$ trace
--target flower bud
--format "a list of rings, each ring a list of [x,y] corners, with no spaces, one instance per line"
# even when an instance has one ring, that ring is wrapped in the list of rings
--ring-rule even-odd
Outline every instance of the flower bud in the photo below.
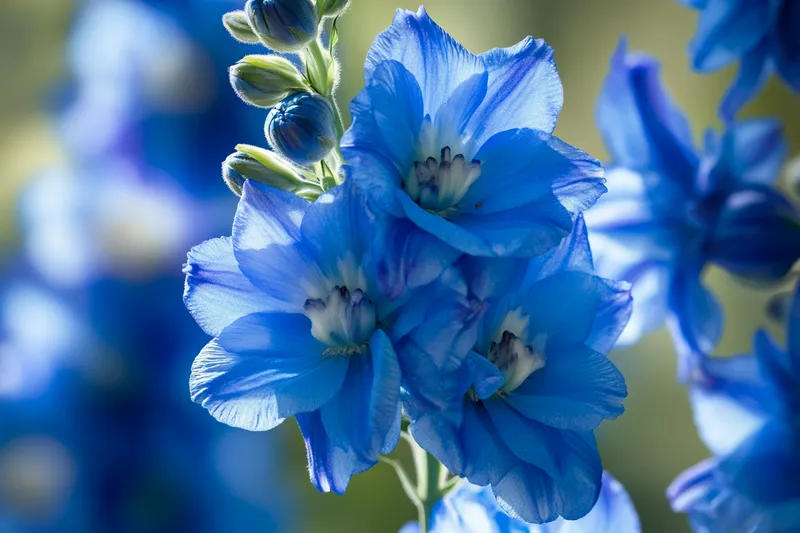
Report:
[[[223,14],[223,25],[232,37],[238,41],[250,44],[256,44],[260,42],[259,38],[255,33],[250,25],[247,15],[244,11],[240,10]]]
[[[264,45],[277,52],[296,52],[303,48],[315,38],[317,34],[318,21],[316,8],[312,0],[248,0],[245,9],[250,25]]]
[[[231,85],[236,93],[244,102],[259,107],[270,107],[274,106],[294,92],[308,88],[306,82],[295,66],[289,61],[281,57],[272,55],[248,55],[230,68],[229,72]]]
[[[241,195],[243,186],[246,179],[263,183],[282,190],[295,192],[309,186],[309,184],[303,180],[298,171],[287,161],[278,155],[263,148],[247,145],[237,145],[237,151],[226,158],[222,166],[223,179],[230,189],[237,195]]]
[[[350,0],[317,0],[317,9],[321,17],[328,16],[336,16],[342,13],[350,5]]]
[[[337,143],[333,110],[325,98],[313,93],[297,93],[274,107],[267,116],[265,127],[265,134],[271,146],[278,152],[287,158],[300,164],[306,165],[322,160]]]

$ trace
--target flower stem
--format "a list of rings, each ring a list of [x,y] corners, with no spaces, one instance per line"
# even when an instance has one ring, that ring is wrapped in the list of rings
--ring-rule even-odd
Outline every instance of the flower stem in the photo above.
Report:
[[[324,52],[319,39],[315,39],[308,45],[306,58],[311,61],[309,67],[311,84],[315,91],[328,100],[334,115],[334,124],[337,135],[337,140],[341,142],[344,132],[344,125],[341,113],[335,97],[336,80],[330,80],[329,75],[331,71],[330,66],[335,60],[334,55]],[[338,169],[345,163],[337,142],[336,147],[331,151],[334,166],[333,175],[337,184],[342,182]],[[333,77],[338,76],[338,69],[333,69]]]
[[[444,494],[442,479],[446,479],[447,473],[443,465],[434,457],[420,447],[408,433],[404,431],[401,435],[410,445],[416,469],[416,485],[415,498],[411,501],[417,506],[419,517],[420,533],[426,533],[433,508],[437,504]]]

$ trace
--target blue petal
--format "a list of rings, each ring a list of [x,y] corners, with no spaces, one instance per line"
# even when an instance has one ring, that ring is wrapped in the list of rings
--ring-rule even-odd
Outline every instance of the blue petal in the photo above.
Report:
[[[518,460],[511,451],[497,432],[486,407],[486,403],[503,402],[496,399],[491,399],[481,405],[473,402],[465,402],[463,422],[458,435],[465,463],[463,472],[453,471],[453,474],[465,477],[471,482],[480,485],[497,484],[513,469]]]
[[[206,408],[219,421],[229,425],[255,431],[270,430],[292,415],[318,409],[332,398],[342,385],[347,367],[342,360],[323,356],[324,346],[311,336],[309,320],[304,315],[281,313],[261,313],[242,317],[227,327],[203,349],[194,362],[190,379],[191,399]]]
[[[353,125],[344,136],[341,143],[346,160],[350,149],[375,153],[389,161],[401,179],[411,167],[417,147],[422,120],[424,116],[422,95],[417,81],[402,64],[395,61],[384,61],[377,66],[365,89],[356,97],[351,106]],[[354,166],[354,175],[358,180],[363,172],[358,166]]]
[[[782,3],[782,9],[776,18],[777,23],[776,32],[777,36],[775,40],[776,44],[775,58],[779,74],[795,92],[800,92],[800,40],[797,36],[797,30],[800,25],[800,7],[797,2],[787,1]]]
[[[796,284],[793,295],[786,324],[788,353],[791,363],[790,363],[796,375],[800,376],[800,284]]]
[[[310,204],[292,193],[283,191],[247,180],[234,221],[232,237],[235,257],[241,271],[251,282],[268,296],[292,305],[298,311],[311,294],[322,294],[329,289],[318,267],[300,245],[300,224]]]
[[[344,168],[347,173],[347,178],[353,181],[371,200],[370,204],[379,210],[397,217],[403,217],[403,211],[396,197],[402,181],[395,164],[379,153],[351,146],[342,146],[342,154],[346,162]],[[354,130],[350,129],[345,135],[348,135]],[[366,138],[376,139],[368,136]]]
[[[481,59],[470,53],[430,19],[425,9],[421,7],[417,13],[402,10],[398,10],[390,27],[378,35],[368,53],[365,64],[365,82],[369,85],[380,63],[387,60],[399,61],[416,78],[422,91],[426,114],[433,115],[460,84],[472,76],[485,70],[485,65]]]
[[[736,122],[727,130],[721,140],[720,153],[716,154],[717,162],[712,171],[715,176],[713,182],[716,187],[726,186],[733,188],[743,184],[753,184],[770,185],[777,180],[788,150],[782,123],[776,120],[751,119]]]
[[[487,95],[472,121],[471,136],[478,146],[495,134],[508,129],[527,128],[552,133],[563,104],[563,90],[553,57],[553,50],[542,40],[529,37],[512,47],[492,50],[480,56],[488,68],[489,82]]]
[[[546,254],[534,258],[529,262],[523,287],[528,285],[535,281],[542,279],[562,270],[580,271],[589,273],[594,271],[594,267],[591,249],[589,244],[587,228],[582,213],[576,219],[571,233],[555,248]]]
[[[400,533],[420,533],[420,529],[419,524],[418,522],[411,522],[404,525],[399,532]]]
[[[342,263],[349,259],[356,268],[360,266],[373,241],[373,232],[374,220],[365,207],[366,199],[349,179],[345,184],[336,186],[321,196],[308,208],[301,227],[301,236],[316,264],[320,266],[323,274],[328,280],[338,284],[353,285],[352,280],[344,279]]]
[[[751,355],[726,357],[707,357],[702,359],[699,368],[699,375],[690,386],[690,398],[693,409],[695,423],[700,437],[711,452],[718,457],[729,453],[748,437],[763,426],[767,414],[771,409],[770,395],[761,378],[756,358]]]
[[[380,289],[390,299],[398,298],[408,291],[427,285],[436,279],[457,259],[461,252],[443,243],[436,237],[420,229],[407,219],[387,216],[378,221],[376,230],[377,236],[374,243],[373,254],[377,261],[377,272]]]
[[[400,407],[399,399],[401,374],[396,355],[390,341],[381,330],[377,330],[370,339],[370,356],[359,354],[351,357],[346,377],[338,394],[321,409],[322,420],[332,444],[336,447],[346,450],[353,463],[353,472],[362,471],[377,462],[389,434],[400,436],[393,426],[399,424],[398,414]]]
[[[576,431],[593,431],[606,419],[615,419],[624,412],[623,400],[628,395],[624,377],[605,356],[584,347],[569,348],[562,348],[548,357],[544,368],[535,372],[519,387],[507,395],[506,402],[527,418],[560,429]]]
[[[333,491],[338,494],[344,494],[350,479],[353,474],[353,465],[347,451],[332,444],[323,425],[320,412],[316,411],[309,413],[295,415],[306,445],[310,479],[318,491],[327,492]]]
[[[470,381],[477,397],[481,400],[485,400],[491,397],[503,384],[505,380],[502,372],[492,363],[485,357],[471,350],[465,361],[465,365],[470,377]]]
[[[490,258],[463,256],[456,264],[467,284],[471,296],[481,301],[488,301],[495,300],[515,291],[519,284],[519,280],[524,276],[529,260],[513,258]]]
[[[535,201],[552,192],[569,208],[584,209],[590,207],[605,190],[603,183],[603,168],[598,161],[585,153],[544,132],[526,129],[504,131],[493,136],[480,148],[475,158],[481,162],[481,176],[469,189],[460,203],[460,212],[467,214],[487,214],[510,209]]]
[[[796,363],[790,358],[790,354],[776,345],[770,336],[764,330],[757,330],[754,340],[755,351],[759,362],[761,373],[770,390],[775,396],[776,402],[769,405],[773,412],[772,419],[780,419],[800,415],[800,399],[796,393],[800,377]]]
[[[691,184],[698,162],[692,147],[691,132],[685,117],[679,112],[662,88],[659,79],[659,64],[651,57],[641,54],[629,54],[626,50],[627,44],[623,38],[612,60],[611,68],[598,101],[596,121],[615,165],[636,169],[658,168],[666,172],[675,183],[687,191],[691,190]]]
[[[738,75],[720,103],[719,114],[721,119],[727,123],[733,122],[739,110],[759,92],[768,79],[773,67],[769,57],[769,42],[766,40],[745,54],[741,59]]]
[[[462,475],[465,470],[465,459],[458,433],[458,426],[448,422],[444,417],[436,413],[427,413],[417,416],[412,415],[412,422],[409,427],[409,431],[415,440],[422,448],[435,457],[454,475]]]
[[[770,2],[754,1],[710,0],[700,16],[698,32],[690,45],[689,51],[693,58],[693,69],[703,72],[710,72],[718,70],[734,61],[757,45],[766,34],[771,24]]]
[[[679,372],[681,379],[685,379],[696,363],[698,358],[713,352],[722,334],[723,322],[723,314],[721,306],[714,296],[702,285],[700,277],[702,267],[688,265],[675,271],[669,293],[669,308],[671,314],[668,321],[679,359]]]
[[[778,192],[772,189],[757,186],[737,191],[727,197],[719,213],[714,230],[705,247],[708,259],[718,264],[733,274],[750,279],[766,281],[777,281],[787,274],[800,256],[800,215],[791,203]]]
[[[442,146],[458,146],[467,135],[466,131],[467,125],[486,95],[488,77],[488,73],[484,71],[470,77],[458,86],[453,93],[442,105],[435,114],[434,121],[434,127],[437,133],[437,139]]]
[[[545,475],[541,469],[529,464],[522,464],[513,469],[499,484],[493,485],[493,490],[501,506],[510,514],[528,522],[536,523],[551,520],[559,515],[568,520],[578,520],[590,512],[599,498],[602,482],[602,468],[594,439],[591,435],[568,432],[555,432],[548,436],[548,446],[558,454],[560,474],[556,479]]]
[[[591,512],[577,522],[584,531],[595,533],[641,533],[641,525],[638,515],[631,499],[623,486],[607,472],[603,472],[601,492],[597,503],[593,508]]]
[[[573,223],[572,216],[554,195],[550,194],[541,199],[516,208],[491,214],[477,212],[473,215],[469,214],[459,214],[451,225],[460,227],[460,232],[453,232],[456,242],[447,242],[466,253],[482,256],[495,257],[529,257],[546,252],[558,245],[571,231]],[[473,239],[483,243],[482,247],[473,245]],[[441,228],[433,226],[437,231]],[[464,234],[470,236],[465,239]]]
[[[240,272],[234,256],[231,238],[227,237],[209,240],[194,248],[189,252],[184,270],[186,277],[184,296],[184,303],[197,322],[208,335],[216,336],[228,325],[245,315],[266,311],[284,310],[285,304],[267,297],[258,289]]]

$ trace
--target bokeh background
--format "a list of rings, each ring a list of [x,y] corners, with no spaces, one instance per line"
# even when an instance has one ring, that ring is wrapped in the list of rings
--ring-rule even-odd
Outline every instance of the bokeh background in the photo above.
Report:
[[[354,478],[345,497],[316,493],[306,478],[304,446],[292,422],[269,434],[250,434],[221,426],[188,399],[187,380],[192,359],[207,339],[182,308],[182,261],[190,245],[228,233],[236,202],[219,177],[219,163],[240,143],[262,144],[263,112],[238,102],[227,85],[226,67],[257,48],[232,42],[219,22],[223,12],[242,7],[243,0],[1,0],[0,11],[0,532],[263,533],[393,532],[415,516],[390,468],[382,464]],[[545,38],[554,48],[565,91],[565,103],[556,134],[601,159],[607,156],[593,121],[594,103],[620,35],[628,35],[631,48],[651,53],[663,61],[663,79],[677,103],[689,115],[697,140],[707,126],[719,127],[715,109],[735,69],[704,77],[691,72],[685,49],[696,27],[696,14],[671,0],[428,0],[429,14],[473,52],[514,44],[528,35]],[[603,426],[599,435],[605,466],[628,488],[641,516],[645,533],[688,533],[685,517],[671,514],[663,494],[675,475],[708,455],[695,433],[685,392],[674,381],[675,359],[668,336],[663,330],[612,356],[626,375],[630,391],[623,418]],[[373,37],[390,23],[396,7],[416,9],[419,3],[402,0],[356,0],[340,23],[341,103],[348,103],[362,86],[362,63]],[[748,351],[754,329],[765,327],[783,335],[764,313],[768,298],[783,288],[746,286],[712,269],[707,276],[726,309],[726,329],[719,355]],[[774,79],[742,115],[782,117],[793,155],[800,153],[800,101]]]

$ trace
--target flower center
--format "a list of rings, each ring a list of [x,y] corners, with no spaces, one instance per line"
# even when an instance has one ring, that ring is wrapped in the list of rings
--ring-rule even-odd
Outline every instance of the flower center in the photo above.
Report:
[[[534,372],[544,367],[546,362],[544,350],[546,338],[542,336],[537,336],[532,343],[527,345],[519,338],[505,329],[499,342],[492,342],[487,359],[503,372],[505,380],[501,390],[505,392],[511,392],[517,388]]]
[[[441,215],[457,204],[465,195],[470,186],[481,176],[481,163],[477,160],[467,161],[463,154],[458,154],[453,158],[449,145],[441,149],[440,160],[430,156],[423,162],[415,161],[413,166],[404,182],[404,186],[408,195],[424,209]]]
[[[329,346],[326,355],[350,355],[362,352],[376,326],[376,313],[374,304],[361,289],[356,289],[351,293],[346,286],[336,286],[332,289],[327,297],[307,300],[304,305],[305,314],[312,322],[312,335],[321,342]]]

